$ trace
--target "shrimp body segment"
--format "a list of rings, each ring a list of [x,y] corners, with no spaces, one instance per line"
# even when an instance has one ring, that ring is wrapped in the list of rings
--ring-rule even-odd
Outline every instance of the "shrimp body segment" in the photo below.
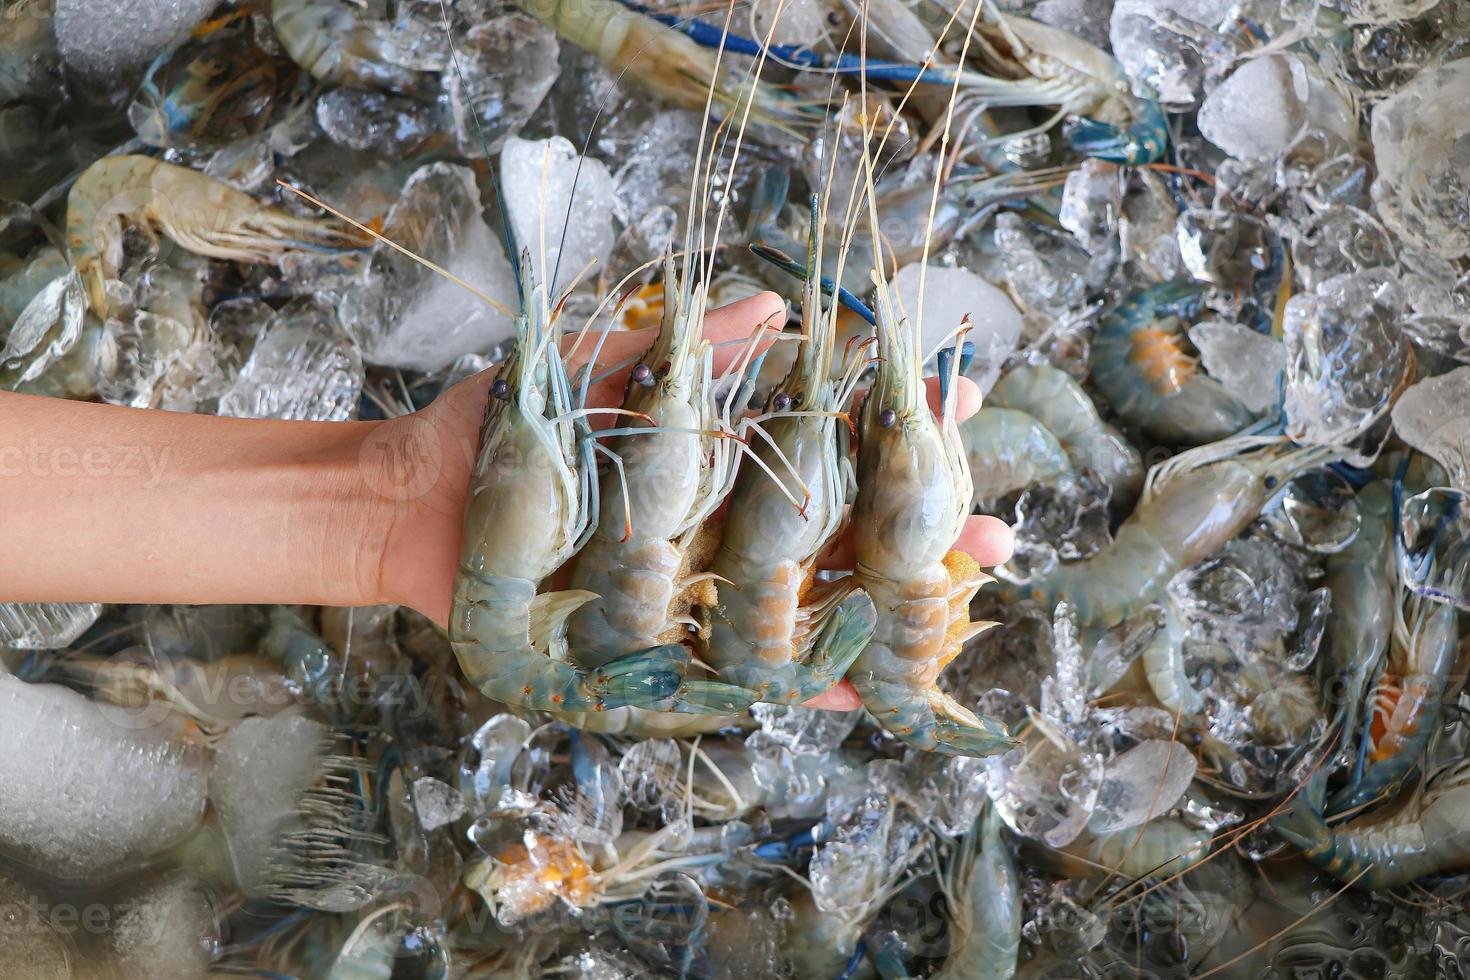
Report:
[[[1146,430],[1153,437],[1175,445],[1191,445],[1219,440],[1240,431],[1255,420],[1254,414],[1217,381],[1200,372],[1196,360],[1181,348],[1182,321],[1194,315],[1203,286],[1192,281],[1178,281],[1137,290],[1103,319],[1094,337],[1092,376],[1104,396],[1123,419]]]

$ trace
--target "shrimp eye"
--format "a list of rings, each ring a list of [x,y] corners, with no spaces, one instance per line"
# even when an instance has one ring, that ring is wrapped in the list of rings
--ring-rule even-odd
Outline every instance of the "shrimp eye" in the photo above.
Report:
[[[653,371],[645,364],[640,363],[632,370],[632,380],[641,386],[648,387],[654,383]]]
[[[896,412],[892,409],[884,409],[880,414],[878,420],[880,425],[885,428],[890,428],[896,423],[897,419]]]
[[[510,392],[510,386],[508,381],[503,378],[497,378],[492,382],[491,391],[492,396],[498,399],[503,400],[508,399]]]
[[[773,406],[776,411],[781,412],[785,412],[791,407],[792,401],[791,397],[785,392],[781,392],[776,394],[773,400]]]
[[[1277,486],[1279,482],[1278,478],[1274,476],[1268,476],[1264,478],[1264,485],[1267,490],[1274,490]]]

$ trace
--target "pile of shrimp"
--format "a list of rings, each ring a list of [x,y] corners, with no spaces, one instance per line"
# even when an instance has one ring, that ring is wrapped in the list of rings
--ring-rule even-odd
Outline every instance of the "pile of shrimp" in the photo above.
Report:
[[[0,975],[78,977],[710,978],[1456,976],[1470,963],[1470,765],[1461,610],[1470,607],[1470,313],[1458,107],[1470,99],[1470,15],[1457,0],[1331,0],[1291,9],[1257,0],[1222,8],[931,0],[755,0],[708,4],[619,0],[224,0],[101,71],[74,0],[15,0],[0,11],[0,384],[10,391],[160,410],[326,421],[397,419],[470,391],[477,420],[448,625],[411,609],[0,603],[0,784]],[[967,552],[978,520],[1012,527],[1015,554],[994,568]]]

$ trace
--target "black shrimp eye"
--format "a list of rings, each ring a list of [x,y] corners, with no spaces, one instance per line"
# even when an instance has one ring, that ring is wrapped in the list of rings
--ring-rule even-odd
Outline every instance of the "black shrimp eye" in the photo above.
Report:
[[[503,378],[498,378],[493,381],[491,388],[491,393],[496,399],[504,400],[508,398],[510,393],[510,386],[508,381]]]
[[[892,409],[884,409],[880,414],[878,420],[880,425],[885,428],[890,428],[896,423],[897,419],[896,412]]]
[[[1273,476],[1268,476],[1264,478],[1264,485],[1267,490],[1274,490],[1277,486],[1279,482],[1277,477]]]
[[[787,393],[782,392],[776,394],[773,400],[773,406],[776,411],[781,412],[785,412],[791,407],[792,399]]]
[[[651,386],[654,380],[653,375],[653,371],[645,364],[640,363],[632,370],[632,377],[633,381],[645,387]]]

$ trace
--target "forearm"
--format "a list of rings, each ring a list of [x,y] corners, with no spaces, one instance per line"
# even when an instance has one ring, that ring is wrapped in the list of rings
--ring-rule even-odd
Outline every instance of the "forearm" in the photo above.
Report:
[[[0,601],[215,602],[268,602],[352,605],[377,599],[383,498],[371,489],[373,473],[361,449],[376,423],[317,423],[233,419],[121,408],[0,392]]]

